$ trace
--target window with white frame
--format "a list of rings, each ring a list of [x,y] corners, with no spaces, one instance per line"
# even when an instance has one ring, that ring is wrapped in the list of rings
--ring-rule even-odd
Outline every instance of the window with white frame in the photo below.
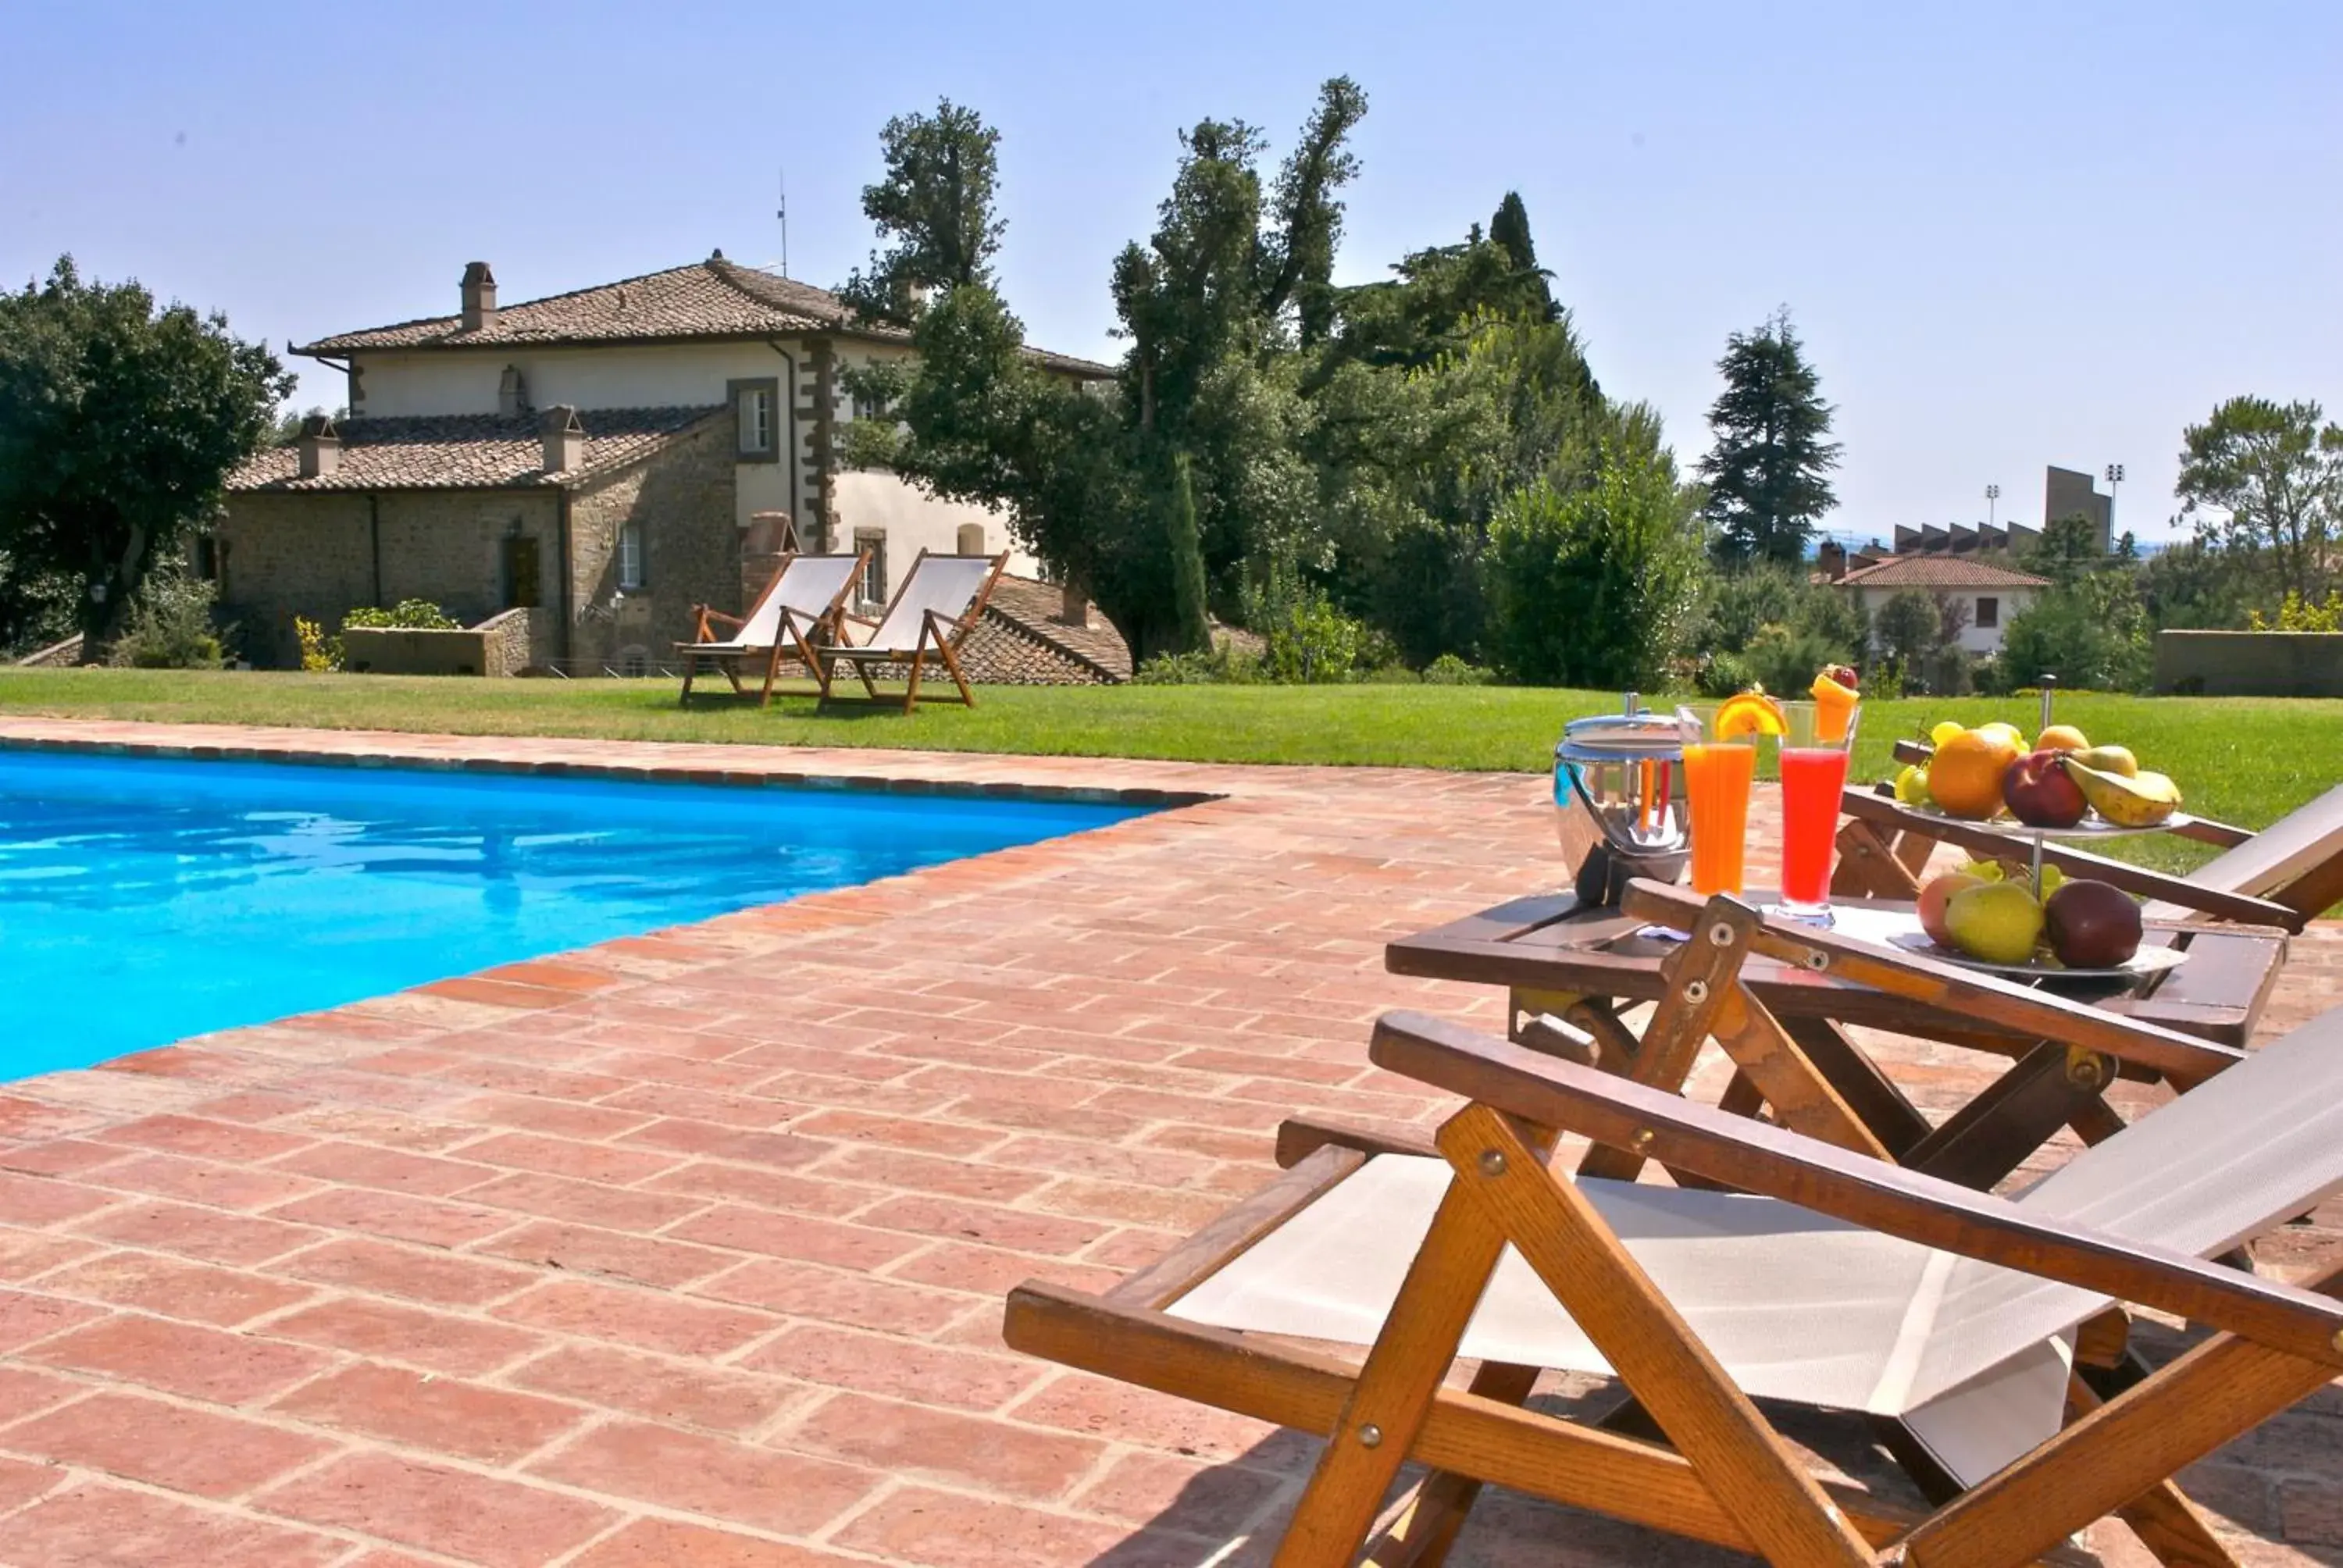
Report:
[[[646,585],[646,562],[641,524],[639,520],[630,519],[621,524],[618,538],[618,586],[622,591],[642,589]]]
[[[892,416],[892,400],[867,392],[858,392],[853,395],[852,417],[858,420],[874,420]]]
[[[776,378],[732,380],[729,385],[736,416],[736,457],[741,462],[778,462],[780,446],[777,423],[779,414],[779,381]]]
[[[888,580],[886,556],[886,535],[884,530],[857,529],[854,535],[854,545],[858,552],[867,552],[867,558],[858,591],[860,600],[867,605],[883,605],[887,600]]]

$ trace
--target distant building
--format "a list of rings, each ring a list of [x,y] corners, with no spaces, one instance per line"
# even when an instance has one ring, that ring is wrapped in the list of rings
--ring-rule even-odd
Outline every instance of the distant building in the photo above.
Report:
[[[1946,552],[1891,556],[1830,578],[1852,595],[1867,625],[1897,593],[1913,590],[1966,602],[1967,622],[1957,642],[1965,652],[1983,656],[1999,651],[2004,628],[2049,584],[2046,579],[1977,558],[1973,552],[1957,555]]]
[[[2104,556],[2112,552],[2112,496],[2098,493],[2092,475],[2051,465],[2046,471],[2044,525],[2082,516],[2095,528],[2097,554]]]

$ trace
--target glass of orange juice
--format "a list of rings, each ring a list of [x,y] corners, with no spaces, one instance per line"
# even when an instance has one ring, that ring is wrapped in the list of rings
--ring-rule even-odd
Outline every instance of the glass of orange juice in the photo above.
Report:
[[[1744,891],[1745,835],[1756,753],[1755,733],[1728,733],[1735,728],[1726,713],[1729,703],[1685,705],[1676,709],[1684,737],[1684,759],[1691,844],[1690,880],[1694,891],[1704,896],[1718,893],[1738,895]],[[1727,733],[1720,733],[1719,718],[1728,717]]]

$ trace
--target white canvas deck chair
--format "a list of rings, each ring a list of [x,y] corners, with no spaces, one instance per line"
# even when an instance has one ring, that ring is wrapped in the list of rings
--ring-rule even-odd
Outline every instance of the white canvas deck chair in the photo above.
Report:
[[[2013,1200],[1950,1184],[1833,1143],[1418,1014],[1390,1014],[1375,1027],[1373,1060],[1468,1100],[1425,1146],[1312,1129],[1280,1141],[1287,1176],[1103,1298],[1031,1282],[1009,1300],[1008,1342],[1057,1361],[1329,1438],[1278,1553],[1277,1566],[1440,1563],[1482,1483],[1494,1483],[1802,1568],[1861,1564],[1991,1568],[2058,1557],[2070,1535],[2111,1514],[2172,1568],[2234,1562],[2170,1476],[2343,1373],[2343,1259],[2304,1289],[2207,1261],[2343,1187],[2343,1010],[2231,1066],[2091,1148]],[[1869,1412],[1936,1505],[1923,1513],[1809,1473],[1752,1402],[1759,1398]],[[1541,1368],[1616,1375],[1664,1442],[1523,1409]],[[2162,1310],[2217,1332],[2102,1402],[2078,1370],[2121,1360],[2126,1302]],[[1559,1132],[1680,1174],[1679,1186],[1564,1174],[1548,1162]],[[1411,1458],[1431,1471],[1375,1534],[1389,1487]],[[1364,1363],[1295,1342],[1365,1347]],[[1443,1386],[1458,1361],[1478,1363],[1468,1387]]]
[[[746,617],[737,618],[704,606],[696,607],[697,622],[694,641],[675,645],[686,668],[679,702],[688,701],[702,667],[713,666],[726,676],[735,695],[747,695],[739,672],[743,662],[762,658],[766,668],[759,705],[769,704],[783,656],[790,651],[820,678],[814,643],[822,636],[834,637],[846,598],[866,566],[868,552],[853,555],[790,555]],[[712,633],[716,622],[732,627],[732,636],[719,639]]]
[[[871,701],[881,700],[870,673],[870,666],[907,666],[908,686],[901,702],[906,714],[916,709],[924,666],[940,664],[956,684],[961,702],[972,708],[975,699],[958,662],[958,650],[980,623],[985,605],[1009,558],[1005,554],[988,557],[931,554],[923,549],[914,559],[911,568],[866,642],[850,647],[840,641],[820,646],[823,701],[832,700],[836,666],[842,661],[850,664]],[[862,618],[847,616],[845,619],[870,626]]]

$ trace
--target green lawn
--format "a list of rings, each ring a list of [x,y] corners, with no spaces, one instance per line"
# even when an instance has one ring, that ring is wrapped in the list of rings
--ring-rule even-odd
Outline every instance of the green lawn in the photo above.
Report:
[[[975,710],[937,704],[906,719],[900,711],[844,706],[819,715],[809,696],[779,697],[771,709],[717,702],[679,710],[672,684],[663,682],[448,679],[294,674],[0,669],[0,711],[162,720],[492,734],[553,734],[620,739],[924,749],[1219,761],[1401,765],[1460,769],[1544,771],[1564,720],[1616,705],[1616,694],[1560,689],[1406,686],[1265,687],[985,688]],[[2058,714],[2097,741],[2121,742],[2180,782],[2193,809],[2258,829],[2343,778],[2343,701],[2137,698],[2078,693],[2060,699]],[[1889,743],[1947,717],[1975,723],[2005,717],[2032,733],[2033,699],[1917,699],[1867,704],[1855,770],[1867,779],[1886,771]],[[2140,857],[2177,867],[2202,856],[2193,846],[2159,838],[2133,841]]]

